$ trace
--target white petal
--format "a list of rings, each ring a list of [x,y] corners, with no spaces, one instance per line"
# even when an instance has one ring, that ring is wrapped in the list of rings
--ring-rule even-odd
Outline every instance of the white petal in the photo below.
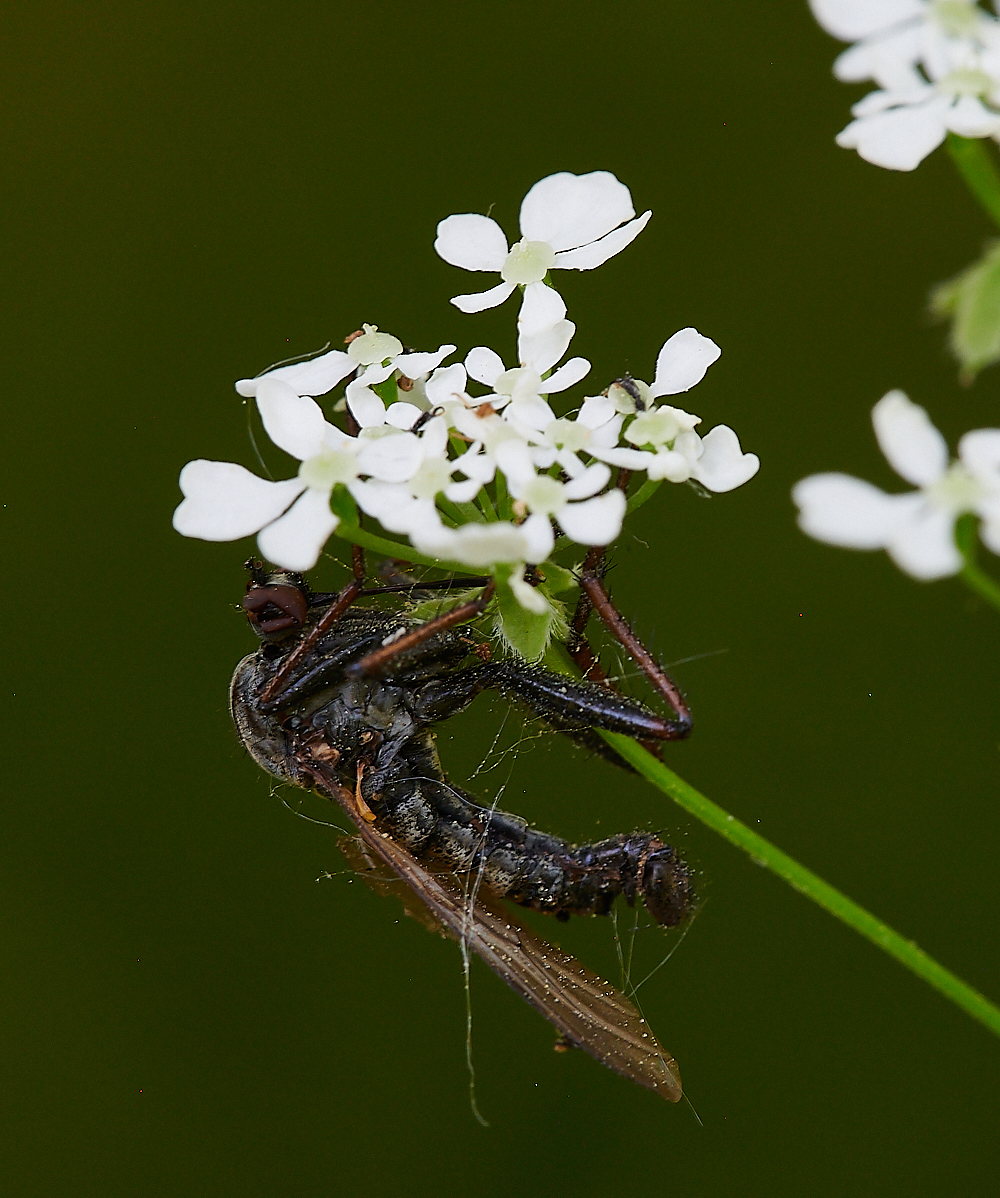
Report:
[[[307,361],[280,367],[258,378],[241,380],[235,384],[238,393],[248,397],[256,395],[258,386],[262,379],[281,380],[293,388],[298,395],[314,396],[325,394],[357,368],[357,364],[346,352],[334,350]]]
[[[318,453],[323,445],[327,423],[318,404],[311,398],[297,395],[287,383],[264,376],[258,382],[256,401],[265,430],[276,445],[301,461]]]
[[[385,418],[385,423],[400,430],[409,430],[423,413],[420,409],[411,404],[402,401],[391,404],[386,411]]]
[[[843,41],[854,41],[880,31],[897,22],[923,15],[924,5],[918,0],[809,0],[810,6],[817,21],[829,32]]]
[[[721,355],[721,350],[715,342],[690,327],[677,332],[665,342],[658,354],[654,381],[650,389],[652,397],[677,394],[687,391],[701,381],[708,369]]]
[[[565,495],[570,500],[582,500],[597,494],[606,484],[610,478],[610,469],[604,463],[595,463],[587,468],[565,485]]]
[[[642,451],[625,448],[602,448],[592,445],[587,447],[591,456],[615,466],[631,470],[645,470],[654,459],[655,455],[646,451]]]
[[[929,580],[955,574],[962,568],[963,560],[954,542],[955,515],[927,503],[921,503],[887,538],[886,548],[890,556],[901,569],[918,579]]]
[[[324,544],[339,522],[339,518],[331,511],[328,494],[308,489],[286,514],[262,530],[258,537],[258,545],[263,556],[280,567],[296,571],[309,570],[315,565]]]
[[[511,488],[515,490],[534,479],[536,475],[530,452],[527,445],[518,439],[510,439],[498,445],[493,455],[498,468],[503,471]]]
[[[522,559],[537,564],[545,561],[553,549],[555,540],[551,522],[548,516],[538,513],[534,513],[519,527],[525,543],[526,549]]]
[[[541,394],[552,394],[566,390],[582,380],[589,372],[592,364],[586,359],[579,357],[574,357],[568,361],[548,378],[542,381],[540,388]]]
[[[927,486],[942,476],[948,464],[948,449],[944,437],[933,425],[924,409],[911,402],[902,391],[894,390],[885,395],[872,409],[872,422],[879,445],[890,464],[900,476],[917,486]]]
[[[1000,429],[979,429],[965,434],[959,442],[958,453],[961,460],[973,475],[989,486],[997,486],[1000,482]]]
[[[385,404],[381,398],[361,381],[356,379],[346,387],[346,398],[349,409],[360,427],[377,427],[385,424]]]
[[[1000,116],[986,108],[984,104],[977,97],[963,96],[952,107],[947,117],[947,126],[950,131],[964,137],[973,138],[992,136],[1000,129]]]
[[[459,295],[451,298],[451,303],[465,313],[474,313],[498,306],[506,300],[515,289],[516,284],[504,282],[493,288],[484,292]]]
[[[492,388],[498,377],[506,370],[502,360],[496,352],[486,347],[474,347],[467,355],[464,364],[469,376],[474,379]]]
[[[980,523],[980,536],[984,544],[995,554],[1000,554],[1000,510]]]
[[[519,361],[524,365],[532,367],[540,376],[550,370],[564,355],[577,328],[573,322],[566,320],[559,320],[555,325],[529,336],[521,335],[518,340]]]
[[[592,454],[598,449],[610,449],[617,445],[622,426],[624,422],[624,415],[618,414],[613,418],[592,431],[586,450]]]
[[[644,214],[620,228],[614,230],[599,240],[570,251],[557,254],[553,268],[584,270],[594,269],[620,252],[634,240],[647,224],[652,214],[648,209]]]
[[[424,426],[420,433],[420,443],[424,458],[445,456],[449,438],[447,421],[442,415],[430,419]]]
[[[577,503],[569,503],[558,512],[558,520],[564,532],[577,543],[587,545],[606,545],[619,535],[627,504],[626,496],[622,490],[614,489],[600,496]]]
[[[738,437],[732,429],[725,425],[714,427],[701,441],[702,452],[690,473],[708,489],[718,493],[723,493],[742,485],[759,471],[759,459],[756,454],[742,452]]]
[[[467,479],[462,481],[453,483],[446,487],[444,493],[446,498],[456,503],[463,503],[472,501],[482,487],[477,479]]]
[[[524,608],[538,614],[544,614],[551,608],[544,595],[525,581],[523,576],[524,568],[522,564],[511,576],[508,581],[518,603]]]
[[[468,450],[453,461],[454,470],[465,474],[469,479],[476,480],[481,484],[485,484],[491,481],[495,472],[495,462],[491,457],[481,451],[481,445],[475,444]]]
[[[545,400],[538,395],[513,401],[504,413],[504,419],[523,436],[533,439],[544,431],[555,418],[555,414]]]
[[[873,164],[896,170],[907,171],[915,169],[923,159],[943,142],[946,134],[946,117],[951,103],[946,96],[918,105],[898,108],[852,122],[836,138],[837,144],[846,148],[855,148],[861,157]]]
[[[500,271],[508,254],[508,242],[500,226],[490,218],[477,214],[460,214],[450,216],[438,224],[434,249],[446,262],[468,270],[481,271]]]
[[[443,360],[455,351],[456,345],[440,345],[437,351],[416,353],[405,353],[394,359],[393,366],[401,372],[406,378],[415,379],[429,373],[439,367]]]
[[[534,282],[525,287],[521,306],[518,317],[518,332],[520,336],[530,337],[551,327],[564,319],[566,315],[566,305],[558,292],[543,282]]]
[[[437,369],[425,385],[425,392],[432,407],[437,407],[446,403],[463,399],[467,380],[466,368],[459,362],[448,367]]]
[[[876,80],[884,89],[905,92],[917,89],[924,80],[914,65],[922,56],[925,26],[917,23],[898,27],[894,31],[856,45],[843,52],[835,61],[833,71],[836,78],[842,81],[851,82],[870,78]]]
[[[185,499],[174,512],[173,527],[183,535],[211,541],[231,541],[256,532],[282,514],[305,487],[298,479],[273,482],[262,479],[236,464],[199,459],[185,464],[178,480]]]
[[[612,401],[606,396],[594,396],[585,398],[577,417],[578,423],[594,431],[615,417],[616,409]]]
[[[884,548],[892,533],[914,505],[923,503],[921,494],[889,495],[865,481],[839,473],[826,473],[807,477],[796,484],[792,492],[793,499],[800,509],[799,527],[810,536],[828,543],[850,548],[869,550]]]
[[[635,215],[628,188],[609,172],[597,171],[581,176],[561,172],[541,180],[532,187],[523,200],[520,213],[520,229],[525,240],[548,242],[557,253],[593,242]]]
[[[477,567],[485,567],[501,562],[518,562],[526,560],[527,540],[521,528],[506,522],[486,524],[465,524],[454,530],[427,525],[410,533],[412,542],[420,552]]]
[[[418,470],[423,460],[423,454],[419,439],[411,433],[400,433],[381,437],[363,444],[358,453],[358,464],[360,471],[382,481],[399,483],[407,481]]]

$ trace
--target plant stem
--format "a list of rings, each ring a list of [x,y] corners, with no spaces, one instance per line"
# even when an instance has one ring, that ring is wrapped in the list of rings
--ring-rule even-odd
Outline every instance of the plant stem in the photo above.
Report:
[[[996,1034],[1000,1036],[1000,1009],[908,940],[697,791],[626,735],[601,731],[600,735],[644,777],[686,810],[847,925],[864,936]]]
[[[1000,610],[1000,585],[981,569],[977,562],[979,543],[979,522],[976,516],[967,512],[959,518],[955,527],[955,543],[964,561],[964,566],[958,575],[969,588]]]
[[[1000,170],[983,139],[973,139],[961,137],[953,133],[947,133],[947,149],[959,172],[972,193],[995,222],[1000,226]]]
[[[1000,586],[991,578],[975,563],[966,562],[959,575],[962,581],[974,592],[1000,610]]]

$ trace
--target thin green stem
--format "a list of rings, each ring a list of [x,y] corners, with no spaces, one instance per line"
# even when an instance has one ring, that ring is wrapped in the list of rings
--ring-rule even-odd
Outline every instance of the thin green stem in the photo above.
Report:
[[[983,139],[973,139],[961,137],[953,133],[947,133],[947,149],[959,172],[972,193],[995,222],[1000,226],[1000,170],[990,150]]]
[[[662,480],[647,479],[634,493],[628,500],[627,509],[627,513],[630,514],[649,500],[658,490],[662,484]]]
[[[959,518],[955,527],[955,543],[964,561],[964,565],[958,576],[974,592],[1000,610],[1000,585],[980,568],[977,562],[979,545],[979,522],[976,516],[968,512]]]
[[[1000,586],[991,578],[976,564],[967,562],[960,572],[959,577],[971,590],[1000,610]]]
[[[1000,1009],[908,940],[697,791],[628,736],[603,731],[599,734],[644,777],[688,812],[775,873],[800,892],[876,945],[996,1034],[1000,1036]]]

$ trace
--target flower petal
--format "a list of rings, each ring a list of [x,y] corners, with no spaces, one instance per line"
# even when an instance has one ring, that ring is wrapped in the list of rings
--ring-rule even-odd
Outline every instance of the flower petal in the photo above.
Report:
[[[358,453],[358,464],[360,471],[384,482],[401,483],[409,480],[419,468],[424,457],[419,439],[411,433],[400,433],[379,437],[374,440],[364,442]]]
[[[523,564],[508,578],[508,583],[520,606],[539,615],[543,615],[550,610],[550,605],[543,594],[524,580],[524,568]]]
[[[297,571],[309,570],[315,565],[324,544],[339,523],[339,518],[330,509],[329,494],[307,489],[286,514],[262,530],[258,537],[258,545],[263,556],[282,568]]]
[[[982,429],[970,431],[962,437],[958,446],[958,453],[961,460],[971,473],[987,485],[993,487],[1000,485],[1000,429]]]
[[[581,357],[574,357],[568,361],[548,378],[543,380],[539,389],[541,394],[551,394],[565,390],[582,380],[589,372],[591,368],[591,362]]]
[[[567,320],[560,320],[554,325],[530,336],[520,335],[518,342],[519,359],[523,365],[532,367],[540,376],[550,370],[564,355],[576,330],[575,324]]]
[[[610,470],[604,463],[595,463],[588,467],[581,473],[571,479],[565,486],[565,494],[568,499],[575,501],[585,499],[597,494],[606,484],[610,478]]]
[[[913,505],[922,502],[921,494],[889,495],[865,481],[838,472],[808,476],[796,484],[792,492],[793,501],[801,508],[798,523],[802,531],[819,540],[844,547],[867,550],[883,548],[891,535]]]
[[[505,368],[503,361],[495,351],[486,347],[474,347],[466,356],[464,365],[470,377],[488,386],[493,387],[497,379],[504,372]]]
[[[279,380],[291,386],[299,396],[313,396],[325,394],[357,368],[357,364],[345,351],[333,350],[310,360],[276,368],[257,378],[239,380],[235,385],[238,393],[247,397],[255,397],[259,384],[264,380]]]
[[[540,513],[533,513],[520,527],[526,546],[526,550],[522,559],[537,564],[544,562],[552,551],[555,540],[552,525],[548,516]]]
[[[893,390],[885,395],[872,409],[872,421],[878,443],[889,463],[902,478],[917,486],[927,486],[942,476],[948,464],[948,449],[944,437],[933,425],[924,409],[911,402],[901,390]]]
[[[874,34],[898,22],[923,15],[925,7],[921,0],[809,0],[810,7],[818,23],[828,32],[843,41],[854,41]]]
[[[949,97],[937,97],[922,104],[900,107],[852,122],[836,138],[837,144],[845,148],[854,148],[864,160],[886,168],[905,171],[914,170],[923,159],[943,142],[947,131],[946,120],[950,104]]]
[[[434,249],[447,263],[474,271],[500,271],[508,254],[508,245],[506,237],[498,224],[488,217],[477,214],[456,214],[439,222]]]
[[[691,470],[692,476],[713,492],[724,493],[743,485],[759,471],[759,459],[756,454],[742,452],[738,437],[730,427],[723,425],[714,427],[701,441],[701,453]]]
[[[404,401],[400,401],[390,405],[386,411],[385,418],[385,424],[407,432],[422,414],[421,409]]]
[[[603,448],[589,444],[588,452],[594,457],[602,461],[621,468],[632,470],[646,470],[654,459],[655,455],[649,452],[636,450],[623,447],[619,448]]]
[[[971,96],[962,96],[953,106],[947,116],[947,126],[950,131],[960,136],[971,138],[994,136],[1000,129],[1000,116],[988,109],[979,98]]]
[[[183,535],[211,541],[230,541],[255,533],[282,514],[305,488],[298,478],[276,482],[262,479],[237,464],[200,459],[185,464],[178,481],[185,498],[174,512],[173,527]]]
[[[523,237],[528,240],[547,242],[557,252],[571,249],[593,242],[635,215],[629,189],[608,171],[596,171],[582,176],[561,172],[542,179],[531,188],[523,200],[520,213],[520,226]]]
[[[266,432],[276,445],[301,461],[318,453],[323,445],[327,423],[319,406],[312,398],[298,395],[287,383],[264,376],[258,380],[256,401]]]
[[[433,352],[405,353],[394,359],[393,364],[394,368],[399,370],[406,378],[415,379],[427,374],[439,367],[442,361],[456,350],[456,346],[449,344],[439,346],[438,350]]]
[[[457,400],[463,403],[467,378],[466,368],[460,363],[456,363],[451,366],[437,369],[425,385],[425,392],[430,405],[434,407]]]
[[[577,503],[569,503],[560,510],[557,518],[564,532],[577,543],[587,545],[606,545],[619,535],[627,504],[625,493],[616,488],[602,495]]]
[[[486,310],[501,305],[515,290],[516,284],[504,282],[493,288],[484,292],[459,295],[451,298],[451,303],[465,313],[473,313]]]
[[[614,418],[616,411],[615,405],[608,397],[599,395],[585,398],[577,417],[577,422],[591,430],[595,430]]]
[[[954,542],[955,515],[928,503],[923,502],[913,508],[887,539],[886,549],[893,561],[908,574],[922,580],[930,580],[955,574],[962,568],[963,560]]]
[[[614,230],[599,240],[570,251],[557,254],[553,268],[584,270],[594,269],[620,252],[630,244],[645,227],[652,215],[651,210],[647,210],[644,214],[620,228]]]
[[[721,355],[721,349],[711,339],[700,334],[692,326],[677,332],[665,342],[658,354],[654,381],[650,389],[651,397],[677,394],[687,391],[701,381],[708,369]]]
[[[378,427],[384,424],[386,408],[383,400],[359,379],[355,379],[346,387],[346,401],[351,413],[361,428]]]
[[[525,287],[522,302],[517,321],[519,337],[531,337],[555,325],[566,317],[566,305],[558,291],[543,282],[534,282]],[[519,357],[524,361],[524,354]]]

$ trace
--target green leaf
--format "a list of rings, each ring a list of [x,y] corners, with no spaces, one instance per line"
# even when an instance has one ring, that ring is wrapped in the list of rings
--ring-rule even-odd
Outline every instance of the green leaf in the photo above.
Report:
[[[572,571],[551,561],[547,561],[542,565],[536,567],[536,572],[542,580],[543,585],[541,589],[548,595],[554,595],[564,593],[571,590],[579,585],[577,577]]]
[[[980,370],[1000,360],[1000,242],[993,242],[987,249],[982,258],[950,281],[941,285],[932,293],[931,308],[936,315],[951,318],[950,347],[960,363],[962,380],[970,382]]]
[[[509,565],[497,565],[494,570],[496,581],[496,610],[495,631],[507,647],[529,662],[537,662],[543,655],[553,634],[559,632],[561,625],[565,625],[565,619],[552,603],[548,601],[545,612],[529,611],[521,605],[513,591],[509,581],[514,568]]]

